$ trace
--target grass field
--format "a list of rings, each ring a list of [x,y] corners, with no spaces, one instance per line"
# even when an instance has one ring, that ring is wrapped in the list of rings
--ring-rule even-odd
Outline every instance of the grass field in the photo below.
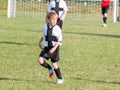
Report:
[[[111,21],[108,22],[108,27],[104,29],[101,25],[101,21],[92,21],[70,20],[66,19],[64,23],[63,32],[63,40],[61,48],[61,58],[59,63],[60,69],[61,67],[62,74],[65,80],[64,84],[57,86],[54,83],[56,80],[55,74],[52,80],[48,76],[48,71],[39,65],[37,61],[40,50],[38,46],[38,42],[40,37],[42,33],[41,30],[42,26],[44,23],[43,19],[30,17],[19,17],[6,19],[6,11],[0,11],[0,90],[120,90],[120,22],[114,23]],[[50,61],[47,62],[50,63]]]

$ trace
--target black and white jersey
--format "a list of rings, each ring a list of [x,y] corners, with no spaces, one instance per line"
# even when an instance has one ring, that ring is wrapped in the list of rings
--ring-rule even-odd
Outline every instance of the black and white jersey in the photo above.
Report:
[[[44,47],[55,46],[55,45],[57,42],[61,42],[62,40],[62,33],[60,27],[57,25],[56,25],[51,28],[50,29],[48,24],[45,24],[43,27],[43,33],[44,43]]]
[[[52,0],[49,5],[48,8],[48,12],[52,11],[50,10],[55,10],[59,17],[60,19],[64,13],[64,11],[68,11],[68,9],[65,1],[64,0],[60,0],[58,3],[54,0]]]

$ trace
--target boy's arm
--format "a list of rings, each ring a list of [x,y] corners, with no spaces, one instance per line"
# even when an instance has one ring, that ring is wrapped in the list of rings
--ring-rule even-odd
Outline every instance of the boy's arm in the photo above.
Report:
[[[52,53],[55,51],[60,44],[60,42],[57,42],[55,45],[49,52]]]
[[[64,11],[64,13],[60,19],[60,20],[64,21],[65,18],[67,14],[67,11]]]
[[[42,50],[43,48],[43,43],[42,45],[43,37],[41,37],[39,42],[39,46]]]
[[[63,3],[64,9],[63,7],[64,11],[63,14],[60,18],[60,20],[64,21],[65,18],[67,14],[68,9],[65,1]]]

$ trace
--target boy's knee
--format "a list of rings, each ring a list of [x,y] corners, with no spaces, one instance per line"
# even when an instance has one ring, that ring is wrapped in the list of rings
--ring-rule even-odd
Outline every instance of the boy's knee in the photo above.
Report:
[[[59,68],[58,67],[57,61],[56,63],[52,63],[52,65],[54,68],[55,69]]]
[[[38,62],[39,64],[43,64],[44,60],[43,62],[43,58],[39,57]]]

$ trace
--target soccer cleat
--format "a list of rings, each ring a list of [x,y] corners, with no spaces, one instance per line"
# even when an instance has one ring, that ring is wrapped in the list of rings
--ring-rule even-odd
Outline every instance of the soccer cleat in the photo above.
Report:
[[[107,25],[105,23],[101,26],[106,27],[107,27]]]
[[[64,79],[59,79],[54,83],[57,85],[59,85],[63,83],[64,81]]]
[[[49,77],[52,78],[53,77],[53,73],[54,69],[51,65],[51,69],[49,69]]]

